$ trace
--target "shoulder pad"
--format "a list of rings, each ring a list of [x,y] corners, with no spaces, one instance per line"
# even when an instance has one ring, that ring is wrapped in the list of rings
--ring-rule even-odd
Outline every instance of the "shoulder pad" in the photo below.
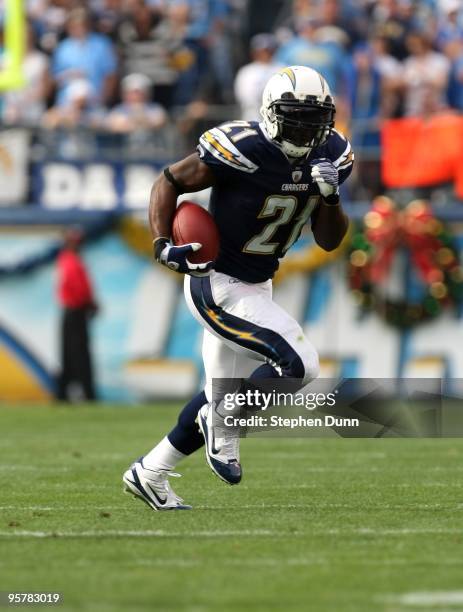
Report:
[[[353,164],[354,158],[354,154],[350,142],[341,133],[334,129],[329,144],[329,148],[332,154],[332,161],[334,166],[339,170],[344,170],[348,168]]]
[[[259,167],[249,159],[237,148],[236,143],[248,136],[254,135],[254,131],[247,122],[245,127],[243,122],[231,122],[204,132],[199,140],[199,149],[200,157],[207,163],[206,154],[200,150],[202,148],[215,158],[216,160],[233,168],[244,172],[251,173],[255,172]]]

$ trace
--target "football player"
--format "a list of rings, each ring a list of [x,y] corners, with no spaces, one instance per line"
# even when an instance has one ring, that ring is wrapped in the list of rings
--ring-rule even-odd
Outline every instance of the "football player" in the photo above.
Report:
[[[321,74],[308,67],[291,66],[270,77],[263,94],[262,122],[231,121],[209,130],[202,135],[196,152],[165,169],[152,188],[149,212],[156,261],[185,276],[185,296],[192,314],[204,328],[203,357],[206,376],[206,387],[181,410],[176,426],[152,450],[133,464],[122,476],[126,489],[142,499],[155,510],[190,509],[174,492],[168,478],[179,461],[205,445],[206,459],[215,474],[230,485],[240,483],[239,436],[219,435],[212,397],[212,379],[227,379],[287,377],[297,381],[299,389],[317,377],[319,370],[318,355],[299,324],[272,300],[272,279],[281,259],[299,237],[306,223],[310,223],[316,243],[329,252],[338,247],[347,230],[348,222],[340,203],[339,186],[351,173],[354,154],[347,139],[334,129],[335,105],[327,83]],[[201,190],[212,186],[210,209],[220,233],[220,252],[215,262],[191,264],[187,256],[201,247],[197,243],[173,246],[170,240],[172,222],[179,194]]]

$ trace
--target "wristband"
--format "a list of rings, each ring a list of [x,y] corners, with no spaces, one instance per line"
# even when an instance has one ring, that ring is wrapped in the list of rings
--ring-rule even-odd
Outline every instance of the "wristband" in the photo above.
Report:
[[[335,193],[323,198],[325,204],[329,206],[335,206],[339,205],[340,201],[339,193]]]

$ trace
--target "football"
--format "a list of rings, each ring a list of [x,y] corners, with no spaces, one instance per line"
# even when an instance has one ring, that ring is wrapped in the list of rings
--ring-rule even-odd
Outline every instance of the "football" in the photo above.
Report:
[[[219,235],[216,223],[208,211],[191,201],[183,201],[177,209],[173,220],[172,229],[172,239],[174,245],[180,245],[195,242],[201,243],[202,247],[199,251],[192,253],[188,256],[189,261],[193,263],[202,263],[216,260],[219,250]]]

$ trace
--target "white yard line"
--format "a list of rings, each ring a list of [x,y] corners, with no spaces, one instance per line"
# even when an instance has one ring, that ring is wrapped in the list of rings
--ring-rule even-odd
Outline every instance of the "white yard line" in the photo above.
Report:
[[[407,606],[420,607],[432,607],[445,605],[448,606],[461,606],[463,603],[463,591],[423,591],[421,592],[410,592],[399,595],[389,596],[386,598],[388,602],[392,602]]]
[[[406,509],[411,510],[436,510],[449,511],[460,510],[463,508],[463,504],[424,504],[420,503],[414,504],[412,502],[401,504],[365,504],[361,506],[357,504],[335,503],[313,501],[315,502],[287,504],[271,504],[263,502],[259,504],[221,505],[204,504],[198,505],[194,504],[194,509],[209,510],[229,510],[235,512],[246,509],[332,509],[363,510],[366,508],[369,510],[402,510]]]
[[[317,461],[326,462],[326,457],[320,454],[311,453],[309,447],[305,452],[279,451],[272,452],[272,459],[301,459],[310,460],[311,463],[316,463]],[[352,459],[352,455],[344,455],[337,457],[337,461],[341,462],[349,461],[350,465],[353,466],[362,465],[362,461],[366,459],[382,459],[386,458],[386,453],[370,452],[364,452],[356,451],[354,462]]]
[[[228,558],[221,561],[221,565],[233,567],[234,566],[243,567],[256,567],[265,566],[269,567],[294,566],[303,566],[326,565],[330,562],[326,558],[314,556],[313,558],[308,557],[288,558],[275,557],[241,558]],[[168,558],[155,557],[151,558],[142,558],[131,561],[128,567],[138,566],[143,567],[200,567],[211,563],[211,559],[204,558],[196,559]],[[87,567],[94,566],[93,562],[86,559],[79,559],[72,565],[75,567]],[[123,563],[118,567],[124,567]]]
[[[226,505],[198,505],[194,504],[194,509],[201,510],[227,510],[235,512],[248,509],[310,509],[314,510],[321,509],[342,509],[354,511],[367,509],[375,511],[376,510],[431,510],[454,511],[463,509],[463,504],[446,505],[442,504],[368,504],[361,506],[353,504],[333,503],[320,503],[316,501],[312,503],[280,504],[269,504],[265,503],[259,504],[242,504],[238,506]]]
[[[286,532],[282,530],[273,531],[269,530],[208,530],[181,532],[162,530],[109,530],[73,531],[34,531],[22,530],[0,531],[0,538],[101,538],[120,537],[147,538],[152,537],[157,538],[187,538],[258,537],[290,537],[335,535],[340,536],[360,536],[369,535],[377,537],[386,536],[427,535],[444,535],[463,534],[463,529],[439,528],[398,528],[376,529],[365,528],[343,529],[319,529],[315,528],[303,531]]]
[[[419,486],[421,487],[453,488],[462,488],[463,484],[462,482],[451,481],[447,482],[435,481],[423,481],[425,482],[420,482]],[[407,488],[416,488],[416,483],[391,483],[387,485],[388,487]]]
[[[321,502],[285,504],[271,504],[263,502],[263,503],[232,505],[194,504],[194,509],[199,510],[224,511],[236,512],[241,510],[258,509],[266,510],[277,509],[334,509],[357,510],[367,508],[370,510],[401,510],[405,509],[414,510],[432,510],[453,511],[463,509],[463,504],[425,504],[421,503],[413,504],[412,502],[401,504],[368,504],[361,507],[355,504]],[[127,512],[127,506],[122,503],[117,505],[64,505],[58,504],[54,506],[28,505],[29,506],[17,505],[0,505],[0,511],[67,511],[116,511]]]
[[[71,471],[73,471],[77,468],[68,466],[41,466],[29,465],[7,464],[0,464],[0,472],[8,472],[12,471],[23,472],[31,472],[38,473],[42,472],[51,473],[65,473]]]
[[[58,506],[46,506],[34,505],[30,506],[12,505],[0,505],[0,511],[4,510],[27,511],[48,511],[65,509],[68,510],[69,508],[62,507]]]
[[[94,511],[105,511],[109,510],[114,511],[118,510],[126,512],[128,507],[121,503],[118,505],[80,505],[82,506],[72,505],[40,506],[40,505],[25,506],[19,505],[0,505],[0,511],[12,510],[17,511],[81,511],[85,510]],[[312,504],[269,504],[264,503],[260,504],[243,504],[238,506],[224,505],[193,505],[196,510],[228,510],[235,512],[239,510],[258,509],[307,509],[316,507]],[[338,507],[352,510],[353,506],[341,505],[324,504],[323,507]],[[318,503],[317,507],[321,507]],[[385,506],[378,506],[382,508]]]
[[[348,535],[360,535],[383,536],[419,535],[424,534],[436,535],[441,534],[445,535],[458,534],[463,535],[463,528],[386,528],[382,529],[370,528],[338,529],[336,528],[325,530],[323,533],[331,535]]]
[[[163,530],[95,530],[78,532],[76,531],[33,531],[21,530],[19,531],[0,531],[0,537],[11,538],[19,537],[32,538],[103,538],[118,537],[147,538],[151,537],[158,538],[195,538],[247,537],[280,536],[280,532],[276,532],[265,530],[227,530],[207,531],[171,532]]]
[[[311,473],[342,473],[355,471],[356,472],[369,473],[384,472],[384,467],[363,467],[356,465],[350,465],[345,467],[335,466],[331,467],[321,466],[308,466],[304,467],[304,472]],[[252,472],[275,472],[276,466],[261,467],[251,467]],[[283,464],[280,468],[280,472],[287,468]]]
[[[0,505],[0,511],[12,510],[19,511],[76,511],[91,510],[102,511],[113,510],[111,511],[120,510],[127,511],[127,507],[122,504],[116,505],[103,505],[99,506],[93,505],[70,505],[58,504],[54,506],[28,505],[30,506],[16,505]]]

